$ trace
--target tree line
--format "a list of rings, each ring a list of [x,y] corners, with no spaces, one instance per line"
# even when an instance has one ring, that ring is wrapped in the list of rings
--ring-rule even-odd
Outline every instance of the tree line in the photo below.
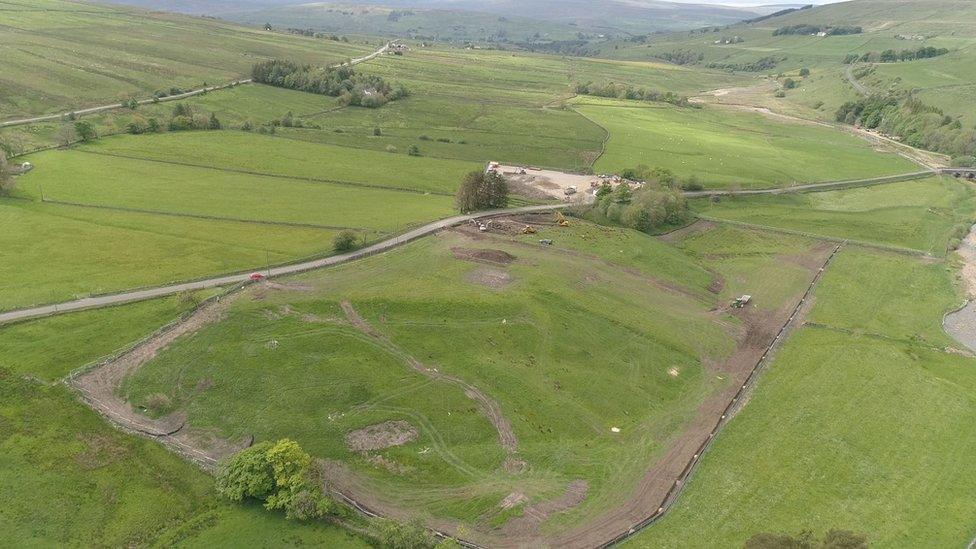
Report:
[[[687,222],[691,215],[687,201],[682,192],[682,184],[670,170],[661,168],[651,168],[645,165],[640,165],[635,168],[623,170],[620,175],[624,180],[615,186],[609,182],[604,183],[596,192],[596,201],[581,212],[584,217],[588,217],[596,221],[606,221],[646,233],[654,233],[666,228],[679,226]],[[700,190],[701,186],[693,177],[684,183],[685,190]],[[632,189],[629,180],[638,180],[644,182],[640,188]]]
[[[316,67],[296,63],[289,60],[268,60],[254,65],[252,69],[252,78],[256,82],[279,87],[340,98],[340,104],[373,108],[409,96],[408,90],[402,84],[391,84],[379,76],[356,73],[352,67],[347,65],[336,67]]]
[[[784,57],[780,59],[770,56],[765,56],[754,61],[746,63],[708,63],[707,68],[721,69],[736,72],[760,72],[769,70],[775,67],[781,61],[787,59]]]
[[[805,24],[796,24],[777,28],[773,33],[774,36],[787,35],[805,35],[818,34],[822,32],[829,36],[859,34],[863,32],[862,26],[829,26]]]
[[[885,50],[879,53],[874,51],[861,54],[848,54],[844,60],[844,64],[852,64],[856,62],[869,62],[890,63],[904,61],[909,61],[936,57],[947,54],[950,50],[946,48],[938,48],[930,46],[913,49],[906,49],[898,51],[891,49]]]
[[[940,108],[925,104],[909,92],[878,94],[843,103],[835,113],[835,119],[839,122],[878,130],[886,134],[899,137],[908,145],[951,155],[954,165],[969,165],[976,162],[976,130],[964,127],[959,119],[947,115]]]
[[[592,82],[576,85],[576,93],[582,95],[653,102],[663,102],[685,107],[694,107],[687,96],[682,96],[676,93],[668,91],[664,92],[635,87],[625,84],[611,82],[604,84],[596,84]]]

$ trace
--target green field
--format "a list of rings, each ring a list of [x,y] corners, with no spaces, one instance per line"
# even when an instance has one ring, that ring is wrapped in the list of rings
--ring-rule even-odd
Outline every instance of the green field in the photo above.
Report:
[[[251,66],[258,60],[286,57],[319,64],[329,64],[376,50],[376,44],[352,44],[258,31],[213,20],[61,0],[26,1],[4,2],[0,13],[0,120],[69,111],[131,98],[149,98],[155,90],[176,87],[192,89],[206,82],[213,84],[239,79],[250,73]]]
[[[210,476],[154,443],[121,433],[84,405],[62,385],[46,385],[69,370],[94,360],[172,320],[183,307],[172,298],[4,327],[0,327],[0,483],[8,507],[0,514],[0,526],[7,544],[18,546],[118,546],[179,545],[191,547],[212,547],[213,543],[288,546],[366,547],[366,543],[335,527],[323,525],[298,525],[255,506],[230,505],[216,499]]]
[[[974,196],[971,187],[950,178],[931,178],[876,186],[836,191],[772,196],[738,197],[718,201],[696,200],[693,206],[701,216],[798,231],[831,237],[911,249],[939,256],[944,255],[951,239],[964,236],[973,220]]]
[[[737,547],[755,533],[812,531],[819,536],[829,529],[845,529],[866,534],[872,547],[962,546],[971,541],[976,508],[970,495],[976,486],[976,468],[964,457],[976,448],[976,437],[970,426],[976,415],[972,394],[976,385],[975,360],[942,350],[947,338],[940,330],[942,314],[959,302],[946,268],[901,255],[848,249],[840,253],[816,290],[810,320],[818,324],[800,328],[777,353],[745,407],[725,429],[702,462],[672,512],[629,544],[636,547]]]
[[[612,172],[642,164],[670,169],[681,177],[695,176],[709,187],[726,187],[736,184],[742,188],[764,188],[819,181],[858,179],[916,171],[918,167],[898,155],[874,152],[869,143],[831,128],[772,120],[760,114],[713,107],[698,109],[586,98],[577,102],[576,107],[581,113],[607,128],[611,136],[605,153],[593,167],[599,173]]]
[[[228,438],[254,434],[259,441],[289,435],[317,456],[343,460],[391,505],[409,507],[421,515],[457,521],[480,532],[500,519],[498,503],[514,490],[536,500],[554,497],[576,478],[590,485],[584,503],[545,526],[550,532],[605,510],[619,500],[648,465],[681,430],[703,397],[723,385],[724,377],[702,364],[723,360],[735,345],[736,318],[709,312],[728,295],[754,288],[762,308],[775,309],[803,290],[810,273],[784,258],[807,252],[812,242],[800,237],[783,238],[734,229],[708,231],[676,247],[634,232],[582,223],[569,229],[549,229],[538,235],[566,243],[551,249],[538,247],[533,237],[477,240],[453,232],[419,242],[380,257],[292,279],[301,289],[264,293],[259,301],[246,297],[234,304],[226,319],[176,343],[125,381],[123,392],[136,405],[161,392],[198,427],[213,428]],[[445,387],[405,368],[401,356],[371,342],[346,321],[338,303],[348,299],[371,325],[385,334],[400,349],[442,372],[460,377],[496,399],[519,439],[518,454],[530,467],[514,476],[499,468],[505,456],[492,428],[457,388]],[[391,470],[346,449],[344,432],[395,418],[417,425],[421,438],[403,446],[375,453],[394,465]],[[469,247],[504,251],[518,258],[512,265],[493,267],[455,259],[452,250]],[[721,296],[705,291],[717,275],[727,281]],[[202,393],[193,389],[203,379],[214,387]],[[511,277],[510,284],[493,285],[497,277]],[[773,276],[778,284],[762,286],[759,282]],[[726,251],[719,258],[709,252],[717,246]],[[423,277],[403,276],[421,270]]]

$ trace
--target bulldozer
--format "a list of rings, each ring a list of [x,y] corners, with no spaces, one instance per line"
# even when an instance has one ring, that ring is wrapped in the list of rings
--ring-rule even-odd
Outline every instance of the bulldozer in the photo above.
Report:
[[[571,224],[569,222],[561,212],[557,211],[555,213],[555,222],[558,226],[563,227],[567,227]]]
[[[537,232],[536,228],[530,225],[525,225],[521,232],[523,233],[521,234],[536,234]]]

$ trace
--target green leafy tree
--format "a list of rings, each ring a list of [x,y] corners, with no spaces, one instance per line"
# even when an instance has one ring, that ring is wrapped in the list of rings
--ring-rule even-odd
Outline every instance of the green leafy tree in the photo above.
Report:
[[[373,130],[373,136],[380,137],[378,136],[382,136],[382,132],[380,128],[379,127],[375,127]]]
[[[408,155],[413,156],[421,156],[421,153],[419,147],[415,145],[411,145],[408,150]]]
[[[211,130],[221,130],[221,124],[219,120],[213,112],[210,115],[208,122],[208,128]]]
[[[78,121],[74,123],[74,128],[78,138],[84,142],[89,142],[98,138],[97,133],[93,125],[86,121]]]
[[[466,175],[459,186],[455,198],[456,207],[463,213],[481,210],[506,207],[508,202],[508,184],[504,177],[496,172],[473,171]]]
[[[147,122],[147,132],[152,133],[159,133],[162,129],[157,119],[155,118],[149,118]]]
[[[216,489],[220,495],[234,501],[239,501],[249,498],[264,500],[275,491],[275,483],[274,472],[270,463],[267,458],[267,454],[272,446],[272,442],[262,442],[240,452],[221,465],[218,471],[216,479]]]
[[[613,200],[619,204],[629,203],[632,198],[632,193],[629,184],[625,182],[621,182],[614,190],[612,196],[613,196]]]

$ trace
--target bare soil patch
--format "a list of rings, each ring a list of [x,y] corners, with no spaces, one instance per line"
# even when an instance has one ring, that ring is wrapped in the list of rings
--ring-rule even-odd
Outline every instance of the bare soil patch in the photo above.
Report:
[[[499,290],[511,284],[514,280],[513,276],[505,271],[493,268],[483,267],[471,271],[465,275],[465,280],[470,283],[486,287],[495,290]]]
[[[347,446],[352,452],[364,453],[402,445],[417,439],[418,431],[409,422],[401,420],[395,420],[372,425],[346,433],[345,439]]]
[[[461,260],[478,262],[504,266],[513,263],[517,257],[502,250],[453,247],[451,251],[455,258]]]
[[[555,499],[543,501],[526,506],[522,516],[511,519],[502,527],[502,532],[507,539],[521,538],[521,539],[538,537],[541,524],[551,515],[566,511],[580,504],[585,498],[588,491],[588,485],[586,481],[577,479],[569,483],[561,496]],[[552,545],[557,548],[562,545]]]

